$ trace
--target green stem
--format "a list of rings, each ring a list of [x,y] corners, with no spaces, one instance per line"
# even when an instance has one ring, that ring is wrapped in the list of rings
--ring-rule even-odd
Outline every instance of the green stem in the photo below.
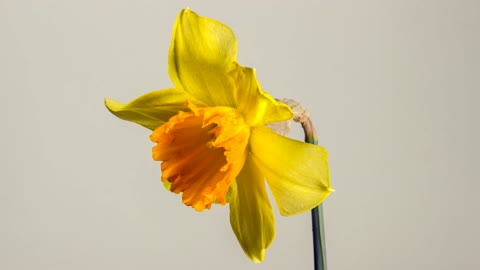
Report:
[[[314,247],[314,270],[327,270],[326,253],[323,212],[323,208],[321,204],[320,205],[311,210],[312,222],[313,241]],[[305,142],[313,144],[318,144],[318,140],[317,135],[310,118],[307,118],[307,120],[301,122],[305,135]]]

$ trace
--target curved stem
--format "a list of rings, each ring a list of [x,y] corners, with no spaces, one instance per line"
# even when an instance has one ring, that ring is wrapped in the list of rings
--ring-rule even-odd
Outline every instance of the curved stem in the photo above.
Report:
[[[314,270],[327,270],[326,253],[323,212],[322,203],[320,205],[311,210],[314,251]],[[317,135],[307,110],[296,101],[289,99],[276,99],[290,107],[294,113],[293,121],[301,123],[305,136],[305,142],[316,145],[318,141]],[[289,127],[288,124],[282,129],[282,133],[284,133],[286,128],[288,134]]]
[[[320,205],[311,210],[312,222],[313,239],[314,251],[314,270],[327,270],[326,254],[325,237],[324,229],[323,210],[322,203]],[[301,122],[305,135],[305,142],[313,144],[317,144],[318,140],[317,135],[310,118],[306,118],[306,120]]]

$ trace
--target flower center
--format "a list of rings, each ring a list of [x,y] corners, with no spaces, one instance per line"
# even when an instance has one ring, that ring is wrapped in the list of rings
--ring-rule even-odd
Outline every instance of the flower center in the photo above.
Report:
[[[226,203],[226,192],[242,168],[245,161],[248,141],[250,130],[240,113],[236,109],[228,107],[199,107],[187,102],[186,106],[190,108],[190,112],[181,112],[170,118],[168,122],[155,129],[150,137],[152,141],[157,143],[152,150],[154,160],[163,161],[161,165],[162,173],[162,181],[167,181],[171,183],[170,190],[175,193],[183,192],[182,199],[184,204],[191,206],[199,212],[206,208],[210,209],[212,203],[217,202],[223,205]]]

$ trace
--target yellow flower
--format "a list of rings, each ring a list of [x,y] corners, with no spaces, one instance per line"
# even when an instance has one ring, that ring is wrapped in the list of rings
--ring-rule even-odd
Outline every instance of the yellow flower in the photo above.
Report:
[[[287,216],[305,212],[319,205],[331,192],[326,151],[322,147],[297,141],[278,135],[265,126],[267,123],[284,121],[292,118],[294,112],[287,106],[278,102],[262,90],[256,78],[254,69],[240,66],[236,61],[237,51],[237,40],[229,27],[217,21],[199,16],[188,8],[181,11],[175,23],[169,54],[168,71],[174,87],[146,94],[126,104],[109,99],[104,100],[106,107],[119,118],[139,124],[153,131],[150,138],[157,145],[152,148],[154,160],[161,161],[162,179],[167,189],[175,193],[182,193],[183,203],[199,211],[210,208],[212,203],[229,204],[231,226],[246,255],[255,262],[263,261],[266,250],[274,238],[274,216],[265,187],[266,180],[281,214]]]

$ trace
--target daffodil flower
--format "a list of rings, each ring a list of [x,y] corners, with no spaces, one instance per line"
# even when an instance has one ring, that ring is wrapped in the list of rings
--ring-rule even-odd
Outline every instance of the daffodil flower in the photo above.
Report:
[[[281,215],[290,216],[310,210],[320,204],[331,192],[326,150],[322,147],[293,140],[279,135],[266,127],[267,123],[284,121],[292,118],[293,112],[288,106],[277,101],[263,91],[256,78],[255,69],[240,66],[236,61],[237,51],[237,40],[229,27],[217,21],[199,16],[188,8],[181,11],[175,22],[168,60],[168,72],[175,87],[148,93],[126,104],[109,99],[104,100],[106,107],[119,118],[139,124],[154,131],[149,138],[156,144],[152,150],[154,160],[161,161],[162,180],[169,191],[182,194],[183,203],[199,211],[210,208],[213,202],[222,205],[229,203],[231,226],[241,246],[248,257],[255,262],[263,261],[266,250],[274,238],[274,214],[266,191],[265,178]]]

